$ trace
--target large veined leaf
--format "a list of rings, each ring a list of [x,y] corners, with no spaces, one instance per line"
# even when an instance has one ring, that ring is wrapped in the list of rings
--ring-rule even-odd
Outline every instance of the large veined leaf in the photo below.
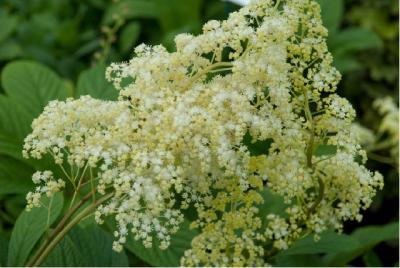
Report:
[[[8,252],[8,266],[23,266],[27,261],[30,253],[36,244],[47,229],[58,217],[63,207],[63,197],[61,193],[57,193],[51,198],[43,197],[41,201],[43,203],[42,207],[33,209],[29,212],[23,211],[17,220],[11,235]]]
[[[312,254],[327,253],[340,252],[345,251],[352,250],[360,246],[360,243],[356,240],[345,234],[338,234],[332,231],[321,234],[321,239],[316,242],[312,235],[308,235],[308,236],[294,243],[288,250],[282,251],[279,255],[283,256],[290,255]]]
[[[342,0],[318,0],[319,3],[321,7],[321,14],[324,26],[328,29],[329,33],[330,34],[331,34],[335,33],[338,29],[342,20],[344,9],[344,1]]]
[[[8,155],[14,156],[18,156],[18,158],[22,158],[22,145],[24,137],[29,133],[31,121],[33,120],[33,117],[26,112],[18,102],[10,98],[0,94],[0,152],[5,153],[10,153]],[[10,152],[8,152],[14,148],[17,149],[17,152]]]
[[[6,93],[14,102],[19,103],[21,108],[26,112],[30,114],[33,118],[39,115],[50,100],[62,100],[68,97],[68,93],[61,78],[49,68],[41,64],[30,61],[16,61],[9,64],[3,69],[1,78],[3,87]]]
[[[0,130],[0,154],[4,154],[13,157],[17,159],[22,159],[22,155],[21,151],[22,149],[22,145],[21,141],[10,134],[5,132],[4,130]]]
[[[143,18],[155,18],[159,15],[158,7],[154,1],[148,0],[123,0],[116,2],[111,2],[109,8],[107,9],[103,18],[103,23],[108,24],[112,22],[116,16],[124,19]]]
[[[19,159],[25,161],[22,157],[22,149],[23,139],[28,135],[31,130],[31,124],[34,118],[38,116],[43,110],[50,100],[56,99],[63,100],[69,95],[64,83],[58,75],[45,66],[41,64],[29,61],[16,61],[5,66],[1,75],[1,83],[6,95],[0,95],[0,153],[8,155]]]
[[[47,267],[84,267],[86,263],[84,255],[79,250],[68,234],[52,251],[42,264],[42,266]]]
[[[84,255],[86,259],[88,266],[113,266],[119,267],[124,266],[128,266],[128,261],[125,253],[118,253],[112,250],[113,236],[102,229],[96,225],[92,225],[85,228],[76,228],[75,232],[71,232],[70,236],[76,245],[80,245],[80,250]]]
[[[374,266],[382,266],[379,259],[371,249],[379,243],[388,240],[394,240],[398,238],[398,223],[394,223],[383,226],[370,226],[358,228],[350,235],[340,235],[333,232],[329,232],[322,234],[320,242],[314,242],[311,235],[295,243],[292,247],[285,251],[280,252],[277,257],[275,265],[280,266],[344,266],[359,256],[365,253],[363,259],[366,264]],[[327,254],[322,259],[317,255],[322,253]]]
[[[129,236],[126,244],[126,248],[133,253],[138,257],[147,263],[153,266],[166,266],[171,267],[180,266],[180,260],[186,250],[190,248],[192,239],[198,233],[194,230],[190,229],[189,223],[186,219],[181,225],[179,231],[171,236],[171,244],[166,250],[162,250],[159,248],[155,238],[152,248],[145,248],[141,241],[135,241],[132,236]]]
[[[383,43],[379,36],[374,32],[370,30],[362,28],[347,28],[347,29],[337,33],[333,37],[328,39],[328,44],[333,54],[334,58],[338,56],[342,55],[356,51],[370,49],[379,49],[383,47]]]
[[[33,185],[31,178],[31,176],[34,171],[31,167],[21,162],[8,157],[0,156],[0,194],[6,194],[25,193],[32,189]]]
[[[80,75],[78,80],[77,87],[76,96],[89,95],[94,98],[108,100],[116,100],[118,95],[118,91],[114,88],[112,84],[106,80],[105,76],[105,72],[106,68],[102,65],[98,65],[88,70],[83,71]]]
[[[368,247],[373,246],[381,242],[389,240],[396,239],[399,237],[399,222],[395,222],[382,226],[368,226],[356,229],[351,235],[353,238],[358,240],[364,247]]]
[[[15,195],[8,195],[2,196],[1,201],[1,202],[3,206],[2,210],[7,213],[7,215],[11,217],[10,220],[15,223],[15,219],[17,219],[24,209],[24,207],[26,204],[25,196],[22,194],[17,194]]]
[[[368,251],[378,244],[385,241],[398,239],[399,235],[399,222],[395,222],[386,225],[380,226],[368,226],[356,229],[350,236],[353,240],[358,242],[359,246],[351,250],[344,250],[340,253],[335,253],[331,252],[331,254],[327,255],[325,259],[327,265],[332,266],[341,266],[346,264],[364,253]]]
[[[118,253],[112,250],[113,236],[96,225],[90,225],[83,228],[78,226],[71,230],[68,234],[44,261],[43,266],[49,266],[58,267],[62,266],[67,267],[78,267],[76,266],[85,267],[124,267],[128,266],[128,259],[124,252]]]

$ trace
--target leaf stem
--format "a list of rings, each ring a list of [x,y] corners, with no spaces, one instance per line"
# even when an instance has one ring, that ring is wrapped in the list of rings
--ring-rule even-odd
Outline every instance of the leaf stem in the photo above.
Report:
[[[324,184],[321,178],[319,176],[318,179],[318,186],[319,184],[318,196],[317,198],[310,208],[308,209],[307,214],[307,218],[308,218],[310,214],[314,213],[318,205],[319,205],[323,198],[324,194]]]
[[[83,171],[78,182],[78,184],[75,190],[74,189],[74,193],[70,204],[69,208],[70,210],[75,200],[76,196],[80,189],[84,175],[88,166],[88,162],[85,166]],[[79,174],[79,170],[78,168],[78,172],[77,177]]]
[[[304,100],[304,105],[305,115],[307,120],[310,124],[310,135],[306,151],[307,167],[313,170],[315,168],[313,164],[312,159],[314,147],[314,142],[315,136],[314,138],[315,127],[313,118],[309,105],[307,88],[304,88],[303,92]],[[318,196],[314,203],[312,205],[307,211],[307,218],[315,211],[317,207],[321,202],[323,198],[324,194],[324,184],[321,178],[319,176],[318,178]]]
[[[310,135],[306,151],[307,167],[311,168],[312,170],[313,166],[312,159],[314,143],[314,136],[315,128],[313,118],[310,109],[308,99],[308,93],[306,88],[305,87],[303,91],[304,101],[304,106],[305,114],[306,118],[310,125]]]

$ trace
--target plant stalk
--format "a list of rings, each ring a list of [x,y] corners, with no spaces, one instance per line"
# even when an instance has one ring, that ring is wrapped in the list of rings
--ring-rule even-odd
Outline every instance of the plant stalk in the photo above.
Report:
[[[314,135],[315,129],[314,122],[311,111],[309,105],[308,98],[308,94],[307,88],[304,88],[303,93],[304,99],[304,103],[305,115],[307,120],[310,124],[311,125],[310,130],[310,135],[306,151],[307,167],[313,170],[314,170],[314,166],[312,160],[313,153],[314,147]],[[318,196],[314,203],[312,205],[307,211],[307,218],[315,211],[317,207],[321,202],[323,198],[324,194],[324,184],[321,178],[319,176],[318,179],[318,184],[319,188],[318,192]]]
[[[30,260],[27,264],[27,266],[32,266],[33,264],[46,247],[49,242],[56,236],[75,212],[86,203],[86,201],[90,199],[92,193],[89,193],[81,199],[82,200],[78,203],[67,212],[57,226],[48,237],[46,240],[36,252],[35,254]]]
[[[64,218],[57,227],[57,230],[49,241],[49,243],[45,243],[45,247],[44,245],[42,250],[35,259],[37,259],[27,264],[27,266],[31,266],[36,267],[40,266],[45,259],[56,246],[73,227],[77,224],[84,218],[94,212],[97,206],[111,198],[113,194],[111,193],[101,198],[84,209],[74,218],[63,228],[62,228],[66,221],[70,216]],[[87,199],[90,199],[90,195],[86,195]],[[78,205],[82,203],[76,204]]]

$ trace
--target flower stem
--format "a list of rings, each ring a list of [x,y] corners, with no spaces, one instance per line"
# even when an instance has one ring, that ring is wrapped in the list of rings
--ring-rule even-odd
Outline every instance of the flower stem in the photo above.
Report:
[[[315,129],[313,117],[309,106],[308,96],[307,92],[308,94],[307,88],[304,88],[303,93],[304,99],[304,103],[305,115],[307,120],[310,124],[310,135],[306,151],[307,167],[313,170],[315,168],[313,164],[312,159],[314,147],[314,135]],[[318,196],[314,203],[312,205],[307,211],[307,218],[315,211],[317,207],[321,202],[323,198],[324,194],[324,184],[321,178],[319,176],[318,178]]]
[[[89,193],[81,199],[82,200],[78,203],[65,214],[63,218],[56,227],[46,240],[40,247],[36,252],[35,254],[30,260],[27,264],[27,266],[32,266],[33,264],[46,247],[48,244],[57,234],[63,228],[66,223],[75,212],[82,206],[86,203],[86,201],[90,199],[92,193]]]
[[[310,125],[310,135],[306,151],[307,167],[311,168],[312,170],[313,166],[312,159],[314,143],[314,136],[315,128],[313,119],[312,114],[310,110],[308,99],[307,90],[305,87],[303,91],[305,114],[306,118]]]
[[[93,213],[97,206],[111,198],[113,194],[109,194],[98,200],[98,201],[91,204],[83,210],[74,218],[66,225],[65,224],[70,217],[91,197],[92,193],[87,194],[81,201],[81,202],[76,205],[67,213],[53,232],[52,234],[37,252],[33,258],[28,262],[27,267],[31,266],[36,267],[40,266],[44,260],[55,247],[73,227],[77,224],[84,218]]]
[[[215,63],[206,67],[206,68],[202,70],[197,72],[196,74],[191,77],[187,84],[186,88],[189,88],[192,84],[203,76],[211,71],[217,71],[214,69],[219,68],[230,68],[232,67],[232,63],[228,62],[218,62],[216,63]]]

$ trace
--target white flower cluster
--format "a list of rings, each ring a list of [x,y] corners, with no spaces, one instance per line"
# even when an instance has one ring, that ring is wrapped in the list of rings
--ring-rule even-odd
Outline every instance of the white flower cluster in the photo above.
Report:
[[[40,117],[34,120],[32,124],[33,132],[26,137],[23,152],[26,157],[29,153],[33,158],[41,158],[43,154],[50,153],[54,158],[56,163],[60,165],[65,161],[70,165],[82,168],[87,164],[91,167],[96,167],[101,160],[102,169],[106,170],[109,165],[111,165],[113,159],[122,159],[124,155],[129,151],[129,145],[130,125],[134,125],[134,121],[129,109],[128,105],[122,102],[107,102],[93,99],[88,96],[84,96],[77,100],[69,99],[64,102],[52,101],[45,108]]]
[[[398,164],[399,150],[399,107],[392,98],[388,96],[388,97],[378,99],[374,101],[373,105],[378,111],[378,112],[383,118],[381,121],[378,131],[379,136],[388,135],[387,139],[386,139],[392,149],[390,151],[393,158],[396,159]]]
[[[258,0],[231,14],[225,22],[211,21],[204,25],[202,35],[181,34],[176,37],[176,52],[170,53],[162,46],[152,47],[141,45],[135,49],[136,57],[125,63],[110,65],[106,75],[121,92],[117,102],[98,101],[89,97],[63,102],[52,102],[33,124],[33,133],[26,138],[25,153],[39,159],[45,153],[51,153],[58,164],[68,163],[84,169],[98,167],[98,193],[114,192],[112,199],[97,209],[96,218],[99,223],[104,215],[114,215],[118,224],[114,249],[121,250],[129,230],[148,247],[156,237],[163,249],[168,246],[171,233],[175,233],[183,217],[182,210],[194,205],[199,219],[191,225],[201,231],[181,260],[183,265],[205,266],[247,266],[262,265],[267,239],[278,249],[286,248],[304,232],[311,231],[317,234],[330,227],[341,229],[344,220],[361,218],[360,210],[368,207],[377,187],[382,187],[382,177],[365,169],[358,158],[365,160],[365,155],[351,131],[351,123],[356,115],[349,102],[335,94],[340,75],[332,65],[332,58],[327,49],[325,40],[327,33],[321,22],[319,6],[314,0],[294,0],[288,1]],[[256,206],[263,202],[260,192],[265,187],[284,197],[289,206],[286,219],[275,215],[259,215]],[[250,134],[252,141],[271,141],[271,146],[264,148],[264,155],[253,156],[243,138]],[[319,148],[334,148],[335,153],[319,154]],[[262,227],[262,220],[268,221],[267,229]]]
[[[374,143],[376,139],[375,133],[371,130],[363,126],[357,122],[353,122],[355,123],[352,123],[352,128],[351,132],[355,135],[356,135],[358,142],[364,146],[366,146],[370,145]]]
[[[373,102],[373,106],[381,117],[380,123],[375,131],[367,128],[357,123],[352,123],[352,133],[356,136],[358,140],[366,149],[369,153],[371,157],[377,161],[382,161],[389,164],[393,164],[398,170],[399,156],[399,109],[397,104],[392,97],[388,96],[386,97],[377,99]],[[391,155],[385,156],[374,153],[381,151],[386,151],[387,149]]]
[[[98,167],[98,178],[97,191],[103,195],[108,188],[113,188],[114,196],[110,203],[99,207],[96,215],[98,222],[102,222],[100,215],[114,214],[120,229],[116,233],[117,239],[114,245],[114,249],[121,249],[120,243],[125,242],[128,231],[128,224],[138,239],[143,239],[145,246],[151,246],[153,230],[157,232],[157,237],[161,242],[163,248],[168,246],[170,237],[169,233],[177,232],[177,227],[183,219],[179,211],[172,209],[174,203],[173,195],[170,191],[170,186],[177,174],[173,166],[163,167],[163,162],[157,159],[157,151],[147,151],[146,144],[142,143],[143,133],[139,132],[140,126],[133,113],[128,103],[124,101],[116,102],[96,100],[88,96],[84,96],[77,100],[68,99],[64,102],[54,101],[49,104],[39,118],[35,119],[32,125],[34,131],[25,139],[24,154],[37,158],[41,158],[43,154],[50,153],[66,174],[70,181],[75,183],[79,177],[84,176],[85,170],[90,169],[90,174],[95,173],[91,170]],[[67,173],[63,166],[67,162],[71,167],[75,167],[75,172]],[[165,151],[159,150],[159,154],[164,156]],[[157,164],[152,166],[152,170],[147,169],[150,164]]]
[[[29,192],[26,197],[27,201],[27,209],[28,211],[35,207],[40,207],[40,199],[43,194],[46,194],[49,198],[55,193],[61,191],[61,189],[65,187],[65,181],[61,179],[55,180],[51,171],[46,171],[42,172],[38,171],[33,174],[32,181],[36,184],[40,185],[36,187],[34,192]]]

